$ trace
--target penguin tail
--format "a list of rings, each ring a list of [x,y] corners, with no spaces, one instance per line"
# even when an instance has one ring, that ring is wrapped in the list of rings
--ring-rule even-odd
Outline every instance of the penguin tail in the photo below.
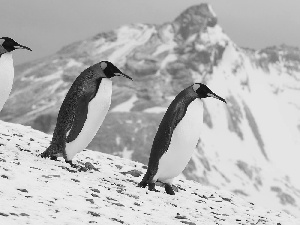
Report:
[[[50,145],[44,152],[40,154],[40,157],[45,158],[51,158],[52,160],[56,160],[57,158],[57,156],[61,156],[62,154],[62,152],[59,146],[60,145],[54,144],[50,144]]]

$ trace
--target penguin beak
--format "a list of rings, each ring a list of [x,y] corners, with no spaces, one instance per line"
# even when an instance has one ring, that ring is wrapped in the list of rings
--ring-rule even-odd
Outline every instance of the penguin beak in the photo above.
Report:
[[[123,73],[113,73],[117,76],[122,76],[129,79],[133,81],[133,79],[129,76]]]
[[[208,93],[207,96],[215,98],[221,101],[222,101],[227,104],[226,100],[222,98],[214,93]]]
[[[17,49],[25,49],[31,51],[32,51],[29,47],[18,44],[19,45],[15,45],[14,48]]]

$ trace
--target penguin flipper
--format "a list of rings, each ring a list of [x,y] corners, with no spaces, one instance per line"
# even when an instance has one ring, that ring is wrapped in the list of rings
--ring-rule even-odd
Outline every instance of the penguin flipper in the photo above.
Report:
[[[79,134],[81,131],[87,118],[88,110],[88,105],[91,99],[93,98],[94,94],[95,93],[88,93],[84,95],[78,100],[78,101],[75,113],[75,117],[72,125],[66,140],[67,143],[71,142],[76,139]]]
[[[172,185],[171,185],[167,183],[165,183],[165,190],[167,194],[171,195],[175,195],[175,193],[173,189]]]

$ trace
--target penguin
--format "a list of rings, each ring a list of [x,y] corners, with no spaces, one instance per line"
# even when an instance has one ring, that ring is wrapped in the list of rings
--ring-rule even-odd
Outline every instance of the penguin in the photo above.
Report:
[[[167,194],[175,195],[172,185],[172,180],[183,171],[190,159],[194,150],[195,149],[200,138],[200,132],[203,125],[203,99],[207,97],[213,97],[226,103],[225,99],[212,92],[205,84],[199,83],[195,83],[182,91],[181,91],[170,104],[160,124],[153,142],[148,163],[148,168],[142,180],[137,186],[144,188],[148,185],[148,189],[151,191],[156,191],[155,186],[156,181],[163,183]]]
[[[112,83],[111,78],[115,76],[122,76],[132,80],[132,78],[122,72],[109,61],[102,61],[84,70],[75,80],[71,86],[60,108],[52,140],[49,147],[39,156],[44,158],[49,157],[53,160],[57,160],[57,157],[63,157],[66,163],[69,163],[73,168],[85,169],[72,163],[72,160],[75,155],[87,147],[96,134],[107,114],[111,103],[112,87]],[[90,169],[95,168],[90,164],[86,165],[86,169]]]
[[[14,76],[14,68],[13,64],[12,51],[16,50],[17,49],[25,49],[31,51],[33,51],[28,47],[24,46],[18,43],[11,38],[7,37],[1,37],[0,40],[0,111],[1,111],[10,94],[12,88]]]

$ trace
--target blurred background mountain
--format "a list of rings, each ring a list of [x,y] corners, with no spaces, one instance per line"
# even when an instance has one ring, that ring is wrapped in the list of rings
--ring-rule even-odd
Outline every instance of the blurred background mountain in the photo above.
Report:
[[[270,208],[283,210],[300,217],[300,180],[298,176],[299,167],[300,125],[300,52],[298,47],[282,45],[268,47],[257,50],[240,47],[224,32],[210,4],[198,4],[183,10],[173,21],[159,24],[138,23],[123,25],[118,28],[99,33],[83,40],[66,45],[54,54],[16,66],[16,73],[13,91],[1,114],[1,119],[5,121],[24,124],[51,134],[54,129],[59,108],[69,88],[79,73],[89,66],[102,60],[109,60],[124,72],[133,77],[135,82],[120,78],[113,78],[113,92],[111,108],[100,130],[88,148],[94,150],[124,157],[147,164],[152,142],[158,126],[169,104],[180,91],[195,82],[205,83],[216,93],[227,100],[227,106],[214,99],[204,99],[204,126],[201,137],[194,155],[183,173],[185,177],[207,185],[229,190],[248,199]]]

